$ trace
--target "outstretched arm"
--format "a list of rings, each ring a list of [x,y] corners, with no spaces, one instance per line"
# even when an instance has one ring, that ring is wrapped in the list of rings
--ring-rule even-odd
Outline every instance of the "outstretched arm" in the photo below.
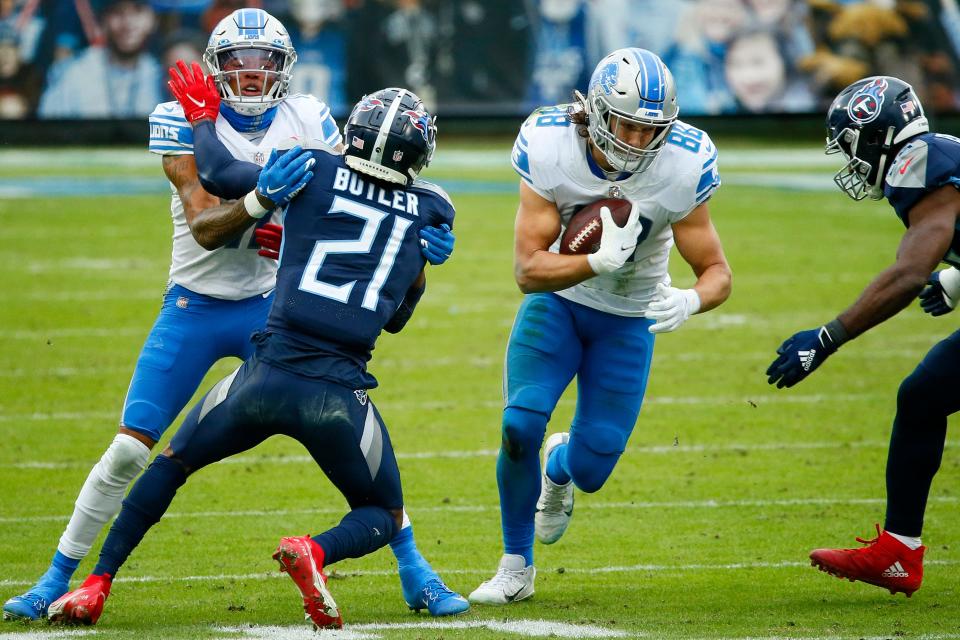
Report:
[[[201,120],[193,124],[194,136],[194,150],[200,182],[207,191],[224,199],[233,200],[242,197],[256,186],[261,166],[235,158],[219,139],[217,135],[214,122],[210,120]]]
[[[200,183],[194,156],[187,154],[164,156],[162,161],[164,172],[176,189],[184,208],[184,216],[196,241],[205,249],[212,250],[222,246],[244,231],[254,220],[248,215],[243,218],[232,218],[229,214],[233,204],[221,204],[219,199],[206,191]]]
[[[928,194],[914,206],[908,215],[909,226],[900,243],[895,263],[879,274],[867,287],[853,305],[835,319],[819,328],[798,332],[786,340],[777,351],[779,357],[767,368],[768,382],[780,388],[792,386],[809,375],[845,342],[858,336],[894,315],[907,306],[919,294],[931,273],[945,254],[954,235],[956,222],[960,214],[960,192],[950,184]]]
[[[725,301],[730,296],[732,285],[732,273],[723,251],[721,241],[709,215],[707,204],[704,203],[695,208],[693,212],[672,226],[676,245],[680,254],[692,269],[697,279],[694,288],[700,300],[699,312],[707,311],[716,307]]]

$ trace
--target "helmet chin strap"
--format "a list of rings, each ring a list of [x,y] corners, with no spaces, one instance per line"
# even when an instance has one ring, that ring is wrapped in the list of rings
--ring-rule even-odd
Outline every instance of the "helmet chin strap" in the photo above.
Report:
[[[263,114],[252,116],[240,114],[233,110],[226,101],[222,101],[220,107],[220,113],[230,124],[237,132],[253,132],[263,130],[269,127],[275,117],[277,110],[277,106],[270,107]]]

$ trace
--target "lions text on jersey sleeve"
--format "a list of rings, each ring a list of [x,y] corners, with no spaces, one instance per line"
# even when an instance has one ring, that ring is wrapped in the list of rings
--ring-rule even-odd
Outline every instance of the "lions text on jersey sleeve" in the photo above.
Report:
[[[653,164],[645,171],[609,179],[594,161],[586,142],[566,116],[567,105],[537,109],[523,124],[515,143],[512,156],[513,167],[530,188],[557,206],[564,228],[574,213],[586,204],[613,195],[639,203],[643,227],[635,254],[623,267],[613,273],[590,278],[566,290],[558,291],[557,295],[605,312],[626,316],[642,316],[654,295],[657,283],[670,283],[667,267],[669,252],[673,244],[672,224],[682,219],[711,196],[720,185],[716,148],[705,132],[679,121],[674,124],[666,144]],[[558,251],[559,238],[550,251]]]
[[[391,318],[424,267],[418,235],[421,227],[453,223],[454,207],[441,188],[419,179],[406,189],[375,181],[348,168],[340,155],[314,151],[317,162],[311,183],[289,204],[284,215],[284,238],[277,281],[276,299],[270,313],[265,334],[259,338],[258,356],[280,367],[310,377],[331,380],[354,389],[372,388],[378,383],[365,369],[378,335]]]
[[[238,300],[267,292],[273,288],[277,264],[258,255],[252,227],[239,237],[221,248],[209,251],[200,246],[193,237],[184,215],[183,204],[172,184],[171,213],[174,226],[170,281],[194,292],[225,300]],[[278,105],[273,121],[266,130],[249,133],[238,133],[223,116],[217,118],[216,127],[219,138],[236,158],[262,165],[274,147],[288,148],[294,144],[318,148],[333,148],[341,142],[341,136],[327,106],[312,96],[290,96]],[[150,133],[149,150],[159,156],[193,154],[193,132],[183,115],[182,107],[175,101],[158,105],[149,118]],[[258,224],[279,223],[279,211],[270,216],[262,218]]]
[[[960,189],[960,139],[949,135],[934,133],[926,133],[914,138],[898,153],[885,177],[884,194],[903,223],[909,227],[909,211],[927,194],[945,185],[952,185]],[[960,267],[960,221],[956,226],[951,246],[943,260],[956,267]]]

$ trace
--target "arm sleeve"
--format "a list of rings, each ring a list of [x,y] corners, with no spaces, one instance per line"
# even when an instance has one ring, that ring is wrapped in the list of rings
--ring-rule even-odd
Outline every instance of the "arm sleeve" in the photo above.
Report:
[[[194,142],[194,152],[199,178],[202,186],[209,193],[223,199],[234,200],[244,196],[256,187],[261,167],[255,164],[236,159],[218,138],[214,123],[209,121],[203,121],[194,126],[193,132]]]
[[[404,299],[398,307],[391,319],[384,326],[384,330],[390,333],[397,333],[401,331],[411,317],[417,304],[425,291],[425,283],[423,287],[412,286],[405,295]]]

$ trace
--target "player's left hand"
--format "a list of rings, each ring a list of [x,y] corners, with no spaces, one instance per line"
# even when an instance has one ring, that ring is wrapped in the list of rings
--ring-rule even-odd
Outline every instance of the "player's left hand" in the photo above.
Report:
[[[939,316],[950,312],[955,308],[960,297],[960,271],[952,267],[932,274],[928,281],[928,286],[919,294],[920,304],[924,311],[933,316]]]
[[[766,371],[769,385],[776,383],[777,388],[791,387],[805,378],[822,364],[838,347],[825,326],[815,329],[801,331],[788,338],[777,350],[778,356]]]
[[[258,252],[258,255],[275,260],[279,260],[279,253],[282,241],[283,226],[271,223],[267,223],[255,229],[254,234],[254,241],[261,247]]]
[[[649,304],[646,317],[658,321],[649,327],[649,331],[654,334],[674,331],[682,325],[690,316],[699,310],[701,302],[698,294],[692,289],[679,289],[658,283],[656,290],[657,299]]]
[[[299,145],[292,148],[282,155],[278,155],[277,150],[273,149],[259,176],[257,187],[258,195],[272,202],[277,206],[285,205],[300,192],[313,177],[312,166],[316,163],[310,151],[304,151]]]
[[[201,67],[197,62],[193,62],[189,70],[183,60],[176,60],[176,66],[168,69],[170,79],[167,84],[171,91],[182,107],[186,119],[192,124],[205,119],[216,120],[219,112],[220,96],[212,76],[205,77]]]
[[[444,263],[451,255],[453,251],[455,242],[455,237],[448,224],[444,223],[439,226],[441,227],[430,226],[423,227],[419,233],[421,252],[425,259],[432,265],[439,265]]]

